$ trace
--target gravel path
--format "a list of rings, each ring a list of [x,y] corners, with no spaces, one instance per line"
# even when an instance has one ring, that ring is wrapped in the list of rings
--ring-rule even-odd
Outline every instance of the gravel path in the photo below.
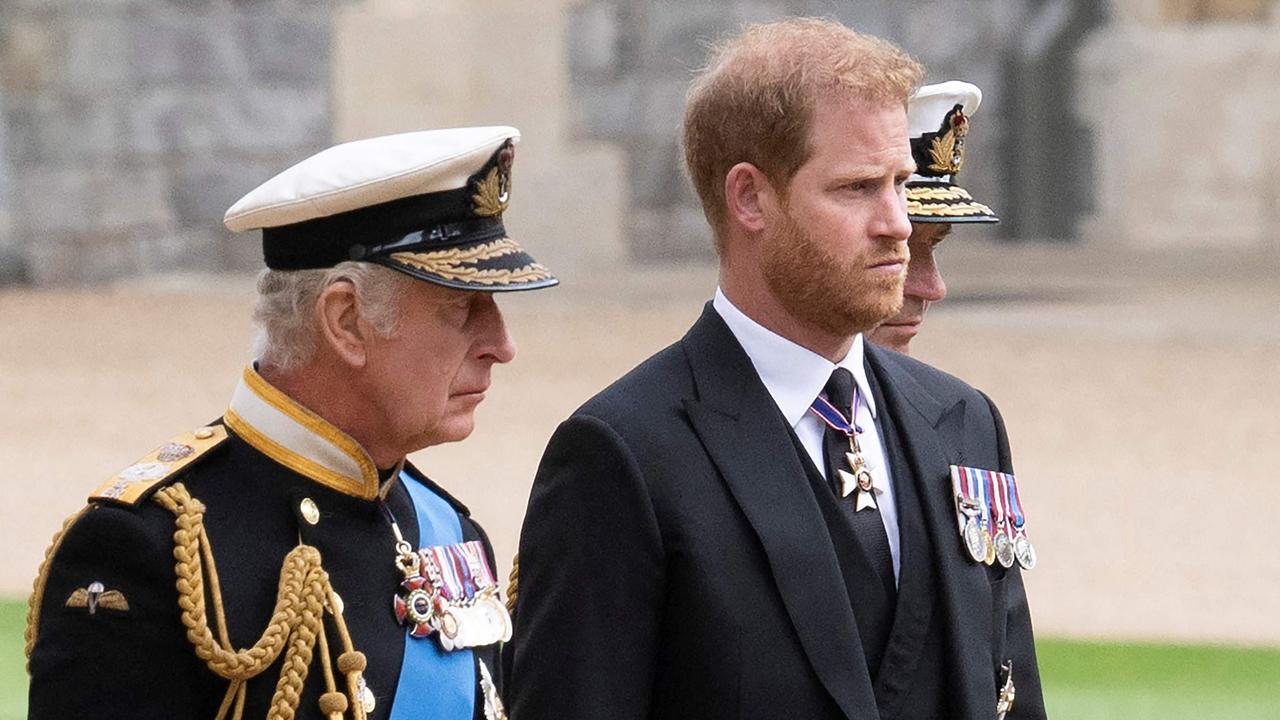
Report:
[[[1280,461],[1280,320],[1276,257],[1117,256],[1098,248],[962,246],[955,240],[943,250],[953,297],[934,311],[915,354],[989,392],[1007,421],[1041,566],[1026,579],[1040,634],[1280,645],[1280,616],[1272,604],[1280,592],[1280,485],[1273,478]],[[0,291],[0,314],[5,332],[0,357],[0,594],[25,596],[51,534],[97,484],[170,436],[220,416],[248,354],[250,279],[176,277],[81,292]],[[514,549],[533,471],[554,426],[589,395],[684,331],[714,287],[713,272],[640,270],[628,277],[569,278],[560,290],[502,299],[521,352],[513,365],[498,369],[475,435],[464,443],[430,449],[414,456],[419,465],[462,498],[491,532],[504,565]]]

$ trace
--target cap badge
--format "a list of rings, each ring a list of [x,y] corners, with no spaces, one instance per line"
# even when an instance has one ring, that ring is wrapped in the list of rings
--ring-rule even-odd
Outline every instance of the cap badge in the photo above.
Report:
[[[514,157],[514,147],[509,141],[496,153],[496,163],[483,177],[474,179],[475,191],[471,198],[475,215],[482,217],[498,216],[508,208],[511,185],[511,169]]]
[[[968,130],[968,120],[964,113],[961,105],[957,104],[944,122],[947,132],[933,139],[930,149],[931,163],[928,169],[941,173],[956,174],[962,169],[965,153],[965,140]]]

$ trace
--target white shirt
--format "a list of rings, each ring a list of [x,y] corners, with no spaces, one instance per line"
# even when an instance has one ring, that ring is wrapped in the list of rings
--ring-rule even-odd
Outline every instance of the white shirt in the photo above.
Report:
[[[835,363],[767,329],[743,313],[717,288],[713,301],[713,307],[745,350],[762,382],[823,477],[828,476],[823,451],[823,441],[826,424],[808,409],[822,391],[836,367],[843,367],[851,372],[858,388],[859,402],[854,410],[855,422],[863,431],[859,436],[860,449],[872,475],[877,494],[876,499],[890,548],[895,580],[900,576],[900,546],[899,527],[890,469],[886,459],[883,441],[875,424],[876,410],[863,362],[863,335],[857,335],[848,353],[839,363]]]

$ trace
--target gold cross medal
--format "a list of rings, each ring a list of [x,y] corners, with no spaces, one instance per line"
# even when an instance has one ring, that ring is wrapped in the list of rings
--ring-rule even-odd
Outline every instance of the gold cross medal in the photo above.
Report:
[[[869,508],[878,509],[875,496],[879,490],[874,487],[872,474],[860,454],[855,437],[850,437],[851,451],[846,454],[846,460],[851,470],[838,469],[841,482],[841,491],[842,497],[846,497],[856,489],[858,493],[855,500],[855,512]]]

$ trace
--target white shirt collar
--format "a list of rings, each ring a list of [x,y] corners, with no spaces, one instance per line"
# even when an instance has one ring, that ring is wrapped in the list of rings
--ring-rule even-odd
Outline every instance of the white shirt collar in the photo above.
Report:
[[[848,353],[839,363],[835,363],[767,329],[742,312],[717,288],[713,301],[713,307],[745,350],[763,383],[788,422],[793,428],[803,419],[811,404],[820,395],[835,367],[844,367],[852,373],[863,401],[874,419],[876,415],[875,401],[871,393],[863,361],[864,349],[862,333],[857,335]]]

